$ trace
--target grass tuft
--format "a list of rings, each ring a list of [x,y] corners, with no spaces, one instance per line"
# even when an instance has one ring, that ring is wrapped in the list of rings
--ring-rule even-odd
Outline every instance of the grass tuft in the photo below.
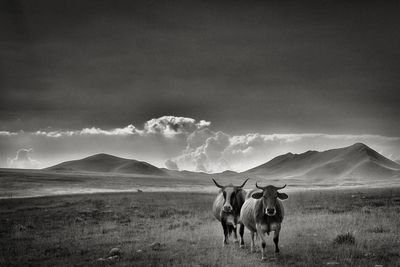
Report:
[[[376,233],[385,233],[390,232],[390,230],[386,228],[381,225],[377,225],[379,226],[376,226],[370,229],[368,229],[369,232]]]
[[[350,245],[355,244],[355,238],[353,234],[349,232],[342,234],[337,235],[335,239],[334,238],[334,243],[339,244],[346,244]]]

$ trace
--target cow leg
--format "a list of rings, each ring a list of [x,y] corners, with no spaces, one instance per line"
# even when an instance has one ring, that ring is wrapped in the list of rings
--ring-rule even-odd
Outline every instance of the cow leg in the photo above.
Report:
[[[274,233],[274,237],[273,239],[275,246],[275,253],[279,253],[280,252],[279,249],[278,245],[279,241],[279,235],[280,231],[278,230],[277,229]]]
[[[232,230],[234,234],[234,243],[239,243],[237,235],[237,231],[236,227],[232,226],[231,225],[232,229]]]
[[[254,253],[255,251],[255,241],[254,243],[255,232],[253,231],[251,231],[251,253]]]
[[[262,257],[262,261],[263,261],[267,260],[266,255],[266,244],[265,240],[263,240],[261,241]]]
[[[241,222],[239,226],[240,243],[240,247],[243,248],[244,248],[244,241],[243,237],[244,233],[244,226]]]
[[[228,237],[229,231],[228,226],[225,221],[221,221],[221,222],[223,229],[224,234],[223,245],[224,246],[228,244]]]
[[[266,253],[266,240],[264,232],[261,229],[261,227],[257,227],[257,232],[260,239],[261,248],[262,252],[262,261],[267,260]]]

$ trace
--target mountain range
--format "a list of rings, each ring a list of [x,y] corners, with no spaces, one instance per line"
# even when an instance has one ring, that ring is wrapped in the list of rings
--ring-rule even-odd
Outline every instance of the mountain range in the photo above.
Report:
[[[311,150],[300,154],[289,153],[276,157],[268,162],[244,172],[243,174],[250,176],[266,179],[293,180],[291,181],[301,180],[311,182],[353,183],[400,177],[400,164],[390,160],[364,144],[360,143],[342,148],[328,150],[320,152]]]
[[[287,153],[276,157],[266,163],[246,171],[239,173],[231,171],[227,171],[217,174],[212,174],[213,176],[238,178],[239,177],[246,177],[255,178],[268,181],[277,181],[289,183],[311,183],[316,184],[320,183],[329,184],[353,184],[391,179],[400,179],[400,165],[380,154],[366,145],[361,143],[357,143],[347,147],[328,150],[320,152],[311,150],[300,154]],[[158,168],[146,162],[122,158],[106,154],[97,154],[92,156],[77,160],[69,161],[47,168],[48,171],[67,172],[92,172],[153,175],[160,176],[176,176],[180,177],[191,176],[208,176],[208,174],[185,171],[175,171],[162,168]]]

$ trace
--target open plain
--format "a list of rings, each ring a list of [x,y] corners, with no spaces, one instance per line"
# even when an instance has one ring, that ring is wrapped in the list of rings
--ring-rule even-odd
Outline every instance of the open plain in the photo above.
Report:
[[[250,253],[250,239],[248,230],[245,231],[245,248],[241,249],[232,242],[226,247],[222,247],[222,228],[212,215],[211,208],[215,194],[203,193],[152,192],[134,193],[103,193],[11,199],[0,199],[0,266],[27,266],[31,265],[52,266],[106,266],[110,265],[123,266],[251,266],[255,265],[276,266],[400,266],[400,188],[372,189],[312,190],[289,193],[289,199],[285,201],[286,217],[283,223],[280,242],[281,250],[280,255],[274,255],[272,237],[267,246],[269,257],[266,262],[261,262],[260,249],[255,253]],[[106,258],[111,248],[118,248],[119,257]]]

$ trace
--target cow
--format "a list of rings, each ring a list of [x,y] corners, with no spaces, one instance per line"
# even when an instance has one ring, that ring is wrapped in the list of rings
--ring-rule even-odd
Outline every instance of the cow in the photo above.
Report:
[[[277,187],[270,185],[261,188],[256,182],[256,187],[262,190],[262,192],[256,189],[251,190],[246,196],[246,200],[241,209],[240,221],[251,231],[251,252],[255,252],[254,236],[256,232],[259,237],[262,251],[262,260],[266,260],[266,237],[265,232],[268,236],[271,231],[274,231],[274,235],[273,239],[275,246],[275,253],[279,253],[279,249],[278,245],[281,226],[284,216],[284,208],[280,200],[284,200],[288,198],[287,194],[279,192],[277,191],[286,187],[286,183],[283,187]]]
[[[243,236],[244,230],[244,225],[239,222],[240,212],[241,209],[246,197],[246,191],[242,189],[248,180],[247,178],[241,186],[235,186],[231,184],[224,186],[219,185],[214,179],[212,179],[216,186],[220,189],[218,194],[213,204],[213,213],[216,219],[221,222],[224,234],[223,243],[224,246],[228,244],[228,235],[230,236],[233,231],[234,235],[234,241],[235,243],[239,242],[237,239],[237,232],[236,230],[238,222],[240,224],[239,229],[240,239],[240,247],[243,248],[244,246]]]

